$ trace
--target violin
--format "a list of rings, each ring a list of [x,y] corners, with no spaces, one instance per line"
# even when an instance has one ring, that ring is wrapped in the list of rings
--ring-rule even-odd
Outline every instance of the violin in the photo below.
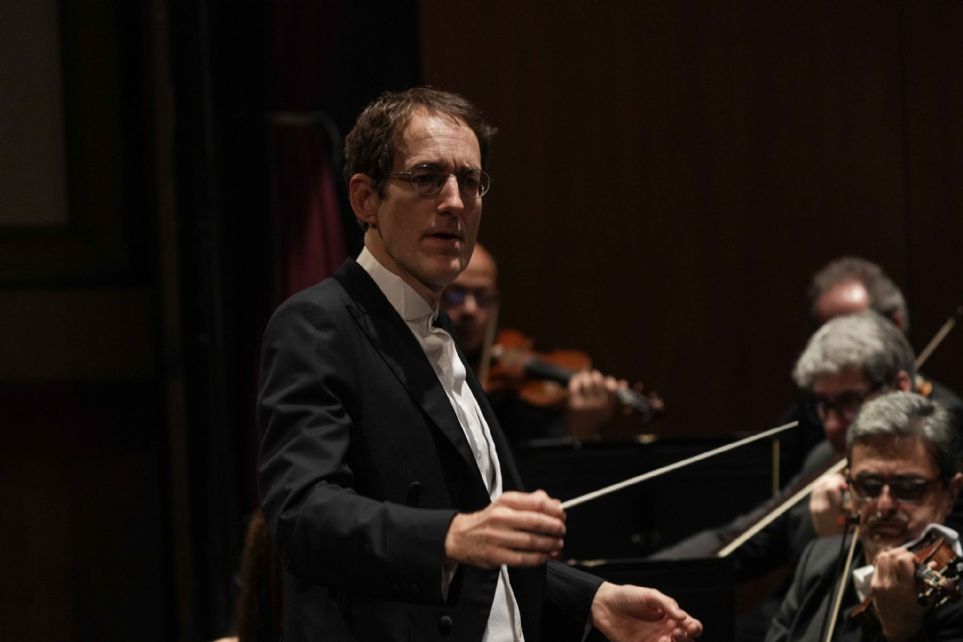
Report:
[[[934,609],[961,598],[959,586],[963,570],[963,560],[957,555],[948,541],[937,531],[931,531],[910,549],[914,553],[916,564],[915,577],[917,584],[917,600],[921,606]],[[880,624],[873,608],[873,598],[870,594],[863,602],[849,613],[849,617],[868,630],[873,631],[880,629]]]
[[[533,406],[561,409],[567,399],[568,391],[566,386],[575,373],[591,368],[591,360],[585,352],[574,350],[557,350],[547,353],[537,353],[532,348],[532,341],[519,331],[506,329],[500,331],[490,349],[491,364],[487,370],[483,385],[489,393],[507,389],[515,390],[521,399]],[[649,393],[645,395],[634,389],[622,388],[614,393],[619,402],[625,407],[638,413],[644,423],[650,421],[664,409],[664,404],[657,394]]]

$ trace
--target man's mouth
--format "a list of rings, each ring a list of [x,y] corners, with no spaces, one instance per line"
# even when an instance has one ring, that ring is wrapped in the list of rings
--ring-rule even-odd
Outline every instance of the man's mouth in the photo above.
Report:
[[[440,232],[433,232],[426,235],[426,238],[430,239],[434,239],[446,242],[463,242],[464,240],[463,236],[457,232],[449,232],[444,231]]]
[[[908,520],[898,512],[897,514],[876,518],[870,518],[869,522],[867,525],[872,536],[887,539],[901,538],[905,537],[908,525]]]
[[[888,522],[877,524],[871,527],[871,531],[873,535],[889,539],[901,536],[905,531],[905,525],[889,522]]]

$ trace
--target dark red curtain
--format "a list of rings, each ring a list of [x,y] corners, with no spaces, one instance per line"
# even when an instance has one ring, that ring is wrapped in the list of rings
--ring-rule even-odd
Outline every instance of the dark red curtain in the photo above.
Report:
[[[332,80],[341,8],[338,1],[316,1],[312,2],[278,2],[273,4],[272,21],[272,50],[274,86],[274,108],[270,115],[269,150],[271,157],[277,267],[275,293],[281,299],[330,275],[345,258],[346,252],[337,194],[341,187],[336,175],[335,159],[341,151],[340,137],[330,118],[321,111],[325,89]]]

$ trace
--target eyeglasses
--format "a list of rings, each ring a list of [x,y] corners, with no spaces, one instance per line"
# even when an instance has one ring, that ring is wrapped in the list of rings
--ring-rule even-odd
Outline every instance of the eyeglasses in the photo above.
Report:
[[[486,308],[496,304],[500,298],[498,291],[490,288],[479,288],[475,289],[463,288],[456,285],[451,285],[442,292],[441,304],[446,308],[453,308],[462,306],[470,295],[472,297],[479,308]]]
[[[868,397],[880,389],[882,385],[878,385],[866,391],[852,390],[841,393],[833,401],[824,396],[816,395],[814,397],[817,412],[821,418],[826,418],[831,410],[836,412],[839,416],[847,420],[853,420],[857,416],[862,405],[866,399]]]
[[[895,500],[905,502],[918,502],[923,498],[932,484],[940,482],[942,478],[927,479],[916,476],[902,476],[884,477],[867,474],[861,474],[855,478],[847,477],[847,482],[857,499],[868,500],[878,499],[884,487],[888,487],[890,496]]]
[[[491,184],[491,177],[485,171],[475,168],[465,168],[455,173],[445,172],[433,165],[418,165],[413,169],[389,174],[389,176],[407,181],[415,192],[426,198],[434,197],[442,190],[450,175],[455,177],[461,194],[465,199],[479,199],[489,191]]]

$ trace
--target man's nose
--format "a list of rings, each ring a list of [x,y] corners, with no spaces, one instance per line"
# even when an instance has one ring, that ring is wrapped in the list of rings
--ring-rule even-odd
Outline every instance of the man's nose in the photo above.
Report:
[[[446,211],[455,210],[460,211],[464,209],[464,204],[457,178],[454,174],[448,174],[445,178],[445,182],[438,194],[438,210],[442,212]]]
[[[465,298],[462,305],[463,312],[473,314],[477,313],[480,307],[476,298],[474,294],[470,293],[466,293]]]
[[[843,420],[839,413],[834,409],[830,409],[823,415],[823,421],[824,431],[829,434],[831,434],[843,429]]]
[[[897,503],[894,499],[890,491],[891,490],[888,484],[884,484],[876,501],[877,510],[881,512],[885,512],[893,510]]]

